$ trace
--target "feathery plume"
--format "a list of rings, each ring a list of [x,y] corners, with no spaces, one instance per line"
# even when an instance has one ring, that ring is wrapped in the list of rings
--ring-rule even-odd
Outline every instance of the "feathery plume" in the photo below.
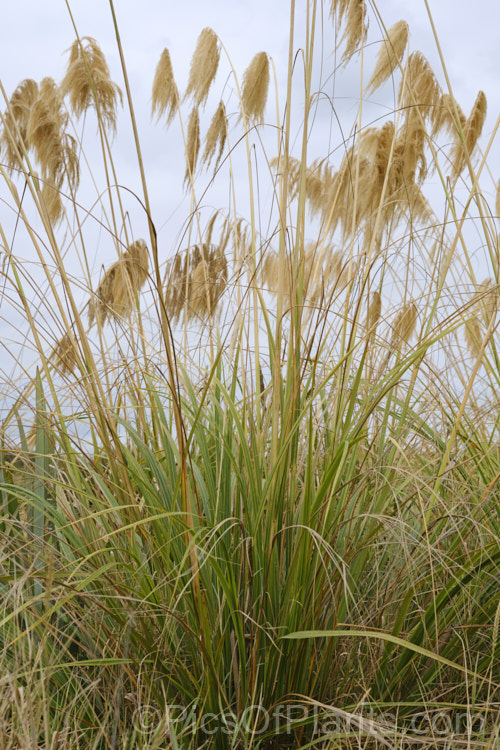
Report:
[[[80,40],[75,40],[70,49],[70,54],[67,71],[61,83],[61,89],[64,96],[68,94],[71,108],[75,115],[79,117],[91,107],[95,107],[98,118],[102,118],[112,130],[116,130],[116,112],[118,101],[122,102],[122,93],[118,85],[111,80],[110,71],[103,53],[95,39],[91,37],[84,37]]]
[[[467,156],[471,155],[481,134],[486,117],[487,103],[485,95],[483,91],[479,91],[477,97],[470,114],[463,127],[463,140],[457,132],[455,145],[450,156],[453,166],[453,171],[456,177],[461,173],[467,162]]]
[[[140,239],[133,242],[114,264],[106,271],[103,278],[98,287],[94,297],[89,304],[89,322],[91,326],[96,319],[99,326],[103,325],[109,316],[120,317],[128,316],[134,308],[136,303],[136,297],[148,277],[148,253],[147,246],[144,240]]]
[[[391,341],[391,349],[397,349],[404,342],[408,343],[414,332],[417,321],[417,309],[414,303],[408,303],[403,306],[396,315],[392,325],[393,331]]]
[[[38,97],[31,107],[27,129],[27,140],[29,144],[35,151],[43,172],[55,176],[60,172],[63,155],[64,146],[62,138],[64,128],[67,122],[67,117],[62,108],[62,99],[55,81],[50,78],[44,78],[40,84]]]
[[[279,263],[278,255],[273,250],[268,249],[264,256],[260,269],[261,279],[263,286],[267,288],[267,291],[276,292],[277,290]]]
[[[59,341],[54,348],[50,356],[50,357],[56,368],[60,370],[61,374],[74,373],[77,366],[77,351],[72,336],[67,332]]]
[[[395,136],[395,127],[393,121],[390,120],[384,124],[378,132],[374,161],[376,173],[377,187],[378,192],[382,190],[389,164],[389,160]],[[390,187],[388,192],[392,194],[393,190]]]
[[[211,217],[205,229],[204,235],[205,239],[204,242],[210,247],[213,232],[215,223],[220,213],[216,210]]]
[[[346,26],[342,40],[345,42],[345,48],[342,57],[342,64],[345,66],[350,60],[359,48],[367,33],[368,27],[366,4],[365,0],[350,0],[343,14],[346,18]],[[346,2],[339,5],[346,6]]]
[[[432,135],[435,136],[439,131],[444,131],[456,138],[459,131],[456,118],[458,117],[458,122],[463,130],[467,119],[457,101],[449,94],[445,93],[441,97],[439,101],[432,110],[430,114],[432,126]]]
[[[214,171],[216,171],[222,156],[227,137],[227,121],[224,103],[220,101],[219,105],[211,121],[205,140],[205,146],[202,158],[202,165],[209,165],[217,150]]]
[[[418,107],[423,117],[429,115],[441,101],[441,89],[433,71],[428,61],[421,52],[415,51],[409,56],[401,82],[399,92],[400,106],[404,108]]]
[[[169,50],[164,49],[157,65],[153,82],[152,93],[152,107],[151,116],[153,117],[156,111],[158,120],[165,112],[167,117],[166,121],[168,125],[174,117],[179,105],[179,94],[175,82]]]
[[[498,310],[498,305],[499,301],[498,296],[498,288],[494,280],[490,278],[483,281],[479,286],[477,293],[475,294],[475,298],[477,301],[477,305],[482,311],[487,325],[489,325],[491,319],[495,317]]]
[[[63,212],[63,206],[59,189],[48,181],[45,181],[42,186],[41,193],[41,199],[44,205],[50,220],[54,225],[61,219]]]
[[[192,94],[196,107],[205,105],[211,85],[216,75],[218,67],[220,54],[218,38],[214,31],[211,28],[207,27],[203,29],[198,38],[197,44],[191,62],[188,85],[185,94],[184,98]]]
[[[7,165],[11,169],[20,165],[24,151],[29,149],[29,143],[27,135],[28,125],[31,109],[39,95],[39,86],[33,79],[25,79],[15,89],[10,99],[9,104],[4,116],[4,125],[0,138],[0,145],[5,154]]]
[[[381,312],[381,294],[377,291],[372,294],[371,300],[368,307],[366,326],[368,332],[371,333],[375,330],[379,320]]]
[[[165,301],[168,313],[172,321],[178,319],[184,310],[188,320],[193,319],[200,320],[214,315],[219,301],[226,289],[228,269],[223,247],[204,243],[187,249],[184,253],[180,253],[168,264],[168,279],[165,291]]]
[[[194,177],[200,145],[199,113],[197,107],[194,107],[189,118],[188,125],[186,149],[186,169],[184,183],[187,187],[194,179]]]
[[[384,41],[378,55],[374,71],[367,87],[368,92],[373,92],[383,84],[391,75],[402,59],[408,43],[409,29],[407,22],[403,20],[399,20],[387,31],[387,37]]]
[[[330,0],[330,14],[333,20],[335,18],[335,14],[337,14],[338,22],[341,23],[349,8],[351,0]]]
[[[268,55],[264,52],[259,52],[254,57],[244,74],[241,99],[242,114],[258,123],[263,123],[263,116],[268,94],[269,82],[269,62]]]
[[[426,132],[421,119],[413,108],[408,111],[403,127],[398,135],[394,150],[392,170],[397,174],[394,181],[396,186],[407,185],[416,181],[421,184],[427,175],[427,165],[425,155]]]
[[[477,358],[481,351],[483,340],[483,336],[480,322],[477,316],[475,316],[465,322],[465,330],[464,332],[466,345],[471,355]]]

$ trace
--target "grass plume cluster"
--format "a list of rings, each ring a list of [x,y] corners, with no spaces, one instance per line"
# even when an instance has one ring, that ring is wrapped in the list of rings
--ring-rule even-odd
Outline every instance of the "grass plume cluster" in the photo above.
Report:
[[[484,186],[486,98],[481,90],[468,117],[455,98],[446,70],[434,71],[422,53],[411,48],[408,24],[403,19],[387,30],[365,0],[312,1],[302,29],[290,14],[290,63],[283,92],[268,52],[258,52],[243,72],[236,71],[214,29],[200,31],[184,89],[176,78],[167,48],[151,60],[151,114],[186,160],[177,182],[188,213],[170,252],[148,189],[148,151],[143,153],[129,76],[113,3],[111,7],[143,194],[134,198],[141,218],[130,213],[130,191],[122,187],[110,137],[120,128],[122,94],[97,43],[91,36],[75,40],[63,81],[26,79],[5,100],[0,135],[3,201],[15,218],[15,232],[1,231],[5,348],[23,343],[5,394],[0,445],[0,746],[6,750],[216,748],[223,750],[289,748],[497,748],[500,729],[500,477],[498,317],[499,183]],[[332,115],[332,78],[351,65],[360,73],[363,96],[350,134]],[[95,202],[81,196],[89,154],[97,161]],[[393,112],[371,118],[371,97],[393,90]],[[95,112],[100,157],[87,146],[87,112]],[[92,223],[114,255],[110,261],[96,253]],[[331,148],[315,135],[328,116]],[[379,43],[371,71],[365,72],[373,41]],[[335,56],[323,52],[325,39],[335,40]],[[16,232],[33,255],[19,252]],[[220,194],[230,196],[226,205],[212,207]],[[244,195],[239,195],[241,173],[247,177]]]

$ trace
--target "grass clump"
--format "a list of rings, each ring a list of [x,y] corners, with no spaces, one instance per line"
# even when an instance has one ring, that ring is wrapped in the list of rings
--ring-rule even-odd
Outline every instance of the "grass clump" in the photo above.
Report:
[[[354,65],[368,46],[368,6],[357,2],[312,3],[301,42],[292,11],[286,97],[272,124],[267,120],[271,57],[260,51],[240,79],[213,30],[205,28],[198,39],[184,96],[180,98],[168,50],[163,50],[152,83],[152,115],[168,122],[178,115],[189,207],[182,234],[168,255],[150,203],[147,159],[143,155],[116,17],[111,3],[143,191],[140,218],[131,220],[129,191],[121,188],[109,135],[119,125],[120,91],[95,40],[85,36],[74,42],[63,82],[24,80],[6,102],[1,134],[3,182],[9,204],[34,256],[21,256],[2,230],[5,320],[23,336],[3,413],[0,476],[1,517],[0,744],[6,748],[261,748],[496,747],[500,693],[500,568],[497,314],[498,294],[497,221],[480,181],[487,153],[478,158],[487,107],[481,91],[468,119],[420,51],[410,51],[406,22],[380,29],[381,46],[350,136],[337,132],[334,148],[319,152],[314,128],[327,98],[313,92],[326,90],[332,71],[318,73],[320,29],[333,22],[341,65]],[[70,112],[79,119],[91,106],[96,110],[103,184],[92,207],[83,207],[77,192],[85,174],[86,130],[71,134]],[[394,111],[382,122],[369,119],[370,95],[394,78]],[[97,279],[90,223],[95,218],[116,254]],[[207,198],[219,183],[231,189],[229,205],[207,211]],[[481,234],[485,281],[477,280],[470,228]],[[437,174],[444,189],[445,211],[438,217],[429,178]],[[303,97],[297,110],[292,104],[299,44]],[[213,90],[225,64],[232,83],[221,100]],[[246,193],[239,200],[236,173],[248,175]],[[206,126],[203,109],[213,101],[214,116]],[[49,207],[48,187],[57,195],[57,208]]]

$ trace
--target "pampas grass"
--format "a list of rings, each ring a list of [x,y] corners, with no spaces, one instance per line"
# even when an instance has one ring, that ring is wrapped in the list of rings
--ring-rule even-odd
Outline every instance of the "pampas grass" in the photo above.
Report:
[[[22,165],[22,156],[29,148],[28,135],[28,126],[31,110],[39,95],[39,88],[37,82],[32,79],[26,79],[17,86],[11,97],[4,115],[3,126],[0,136],[0,144],[4,153],[8,166],[11,170]]]
[[[206,242],[187,249],[182,253],[177,254],[174,260],[169,263],[167,270],[167,281],[165,291],[165,304],[169,317],[173,322],[180,319],[181,315],[185,315],[186,321],[193,320],[205,320],[214,316],[219,302],[226,288],[228,279],[228,262],[225,251],[229,237],[228,231],[223,231],[219,245],[210,244]]]
[[[406,64],[400,85],[399,94],[400,107],[409,108],[415,107],[425,117],[429,115],[440,105],[442,92],[433,70],[426,58],[421,52],[417,51],[411,53]]]
[[[223,101],[220,101],[218,108],[213,116],[205,138],[205,146],[202,157],[202,164],[208,167],[215,155],[215,160],[214,171],[216,171],[223,154],[227,139],[228,126],[225,107]]]
[[[486,96],[481,90],[477,96],[476,100],[469,116],[463,125],[462,133],[456,132],[456,143],[450,158],[451,158],[454,173],[457,177],[463,170],[474,149],[481,134],[486,116],[487,106]]]
[[[93,325],[95,320],[99,326],[103,326],[107,319],[111,317],[121,318],[130,315],[136,305],[137,296],[147,279],[149,267],[147,246],[144,240],[140,239],[133,242],[121,255],[118,261],[107,269],[95,293],[89,303],[89,325]]]
[[[413,335],[417,324],[417,306],[413,303],[405,303],[396,314],[392,326],[392,332],[391,346],[396,350],[403,342],[408,343]]]
[[[189,79],[185,94],[185,98],[191,96],[196,107],[203,106],[206,102],[210,88],[215,78],[219,63],[220,55],[218,39],[213,29],[206,27],[200,34],[191,62]]]
[[[241,97],[241,106],[244,117],[259,123],[263,123],[264,112],[267,100],[269,84],[269,60],[266,52],[261,52],[255,55],[244,74]]]
[[[154,77],[152,91],[152,117],[156,112],[158,119],[165,114],[167,125],[171,122],[179,106],[179,93],[175,82],[169,50],[164,49],[157,65]]]
[[[75,41],[71,46],[67,70],[61,84],[62,94],[68,96],[71,109],[77,118],[81,117],[90,107],[95,107],[99,117],[113,131],[116,127],[116,116],[118,103],[122,103],[122,93],[118,85],[111,80],[110,71],[104,56],[96,40],[91,37],[84,37]]]
[[[367,87],[368,92],[373,92],[377,89],[389,78],[396,68],[401,63],[408,44],[409,28],[406,21],[400,20],[391,27],[388,31],[377,58],[376,65]]]
[[[276,61],[274,112],[268,99],[271,57],[262,51],[240,72],[214,31],[202,29],[192,60],[186,92],[180,97],[168,50],[163,50],[152,80],[151,118],[175,126],[143,151],[138,106],[148,109],[146,85],[135,92],[112,1],[112,12],[132,132],[139,178],[126,183],[108,134],[121,124],[119,87],[111,80],[103,52],[89,36],[74,43],[64,81],[27,79],[6,100],[1,132],[4,221],[1,225],[3,351],[20,344],[0,435],[0,597],[0,743],[8,747],[246,749],[280,747],[434,746],[421,731],[423,717],[453,721],[441,744],[494,747],[499,704],[498,585],[500,570],[498,396],[499,388],[497,219],[490,208],[499,183],[485,188],[487,149],[479,171],[474,156],[483,146],[487,99],[480,93],[468,119],[463,115],[447,71],[433,70],[422,53],[409,48],[408,25],[402,20],[387,32],[372,70],[367,70],[368,22],[372,6],[359,0],[335,0],[326,9],[313,1],[291,17],[286,87]],[[351,124],[342,113],[335,78],[359,50],[351,68],[359,79]],[[88,108],[95,109],[102,152],[96,157],[94,127],[88,131]],[[95,279],[100,254],[115,247],[116,256]],[[177,191],[179,204],[171,216],[165,195]],[[373,111],[364,98],[367,90],[385,105]]]
[[[200,133],[199,112],[197,107],[194,107],[191,112],[188,123],[186,150],[186,168],[184,182],[186,187],[193,183],[200,147]]]

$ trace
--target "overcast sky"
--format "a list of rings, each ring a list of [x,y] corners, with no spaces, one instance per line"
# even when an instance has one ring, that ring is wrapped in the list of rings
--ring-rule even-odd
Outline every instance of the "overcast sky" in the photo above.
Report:
[[[184,245],[183,222],[189,212],[189,202],[182,190],[184,156],[179,145],[179,130],[170,138],[161,125],[153,127],[150,121],[151,88],[155,68],[164,47],[169,48],[178,85],[182,91],[187,83],[190,61],[199,33],[208,25],[218,34],[240,78],[255,53],[263,50],[270,54],[275,63],[279,84],[285,80],[288,48],[289,1],[285,0],[141,0],[114,0],[130,78],[150,188],[154,220],[159,232],[161,256],[164,260]],[[498,0],[428,0],[455,95],[464,111],[468,114],[480,88],[485,91],[488,102],[488,115],[481,143],[486,143],[500,113]],[[28,77],[40,80],[47,75],[61,81],[67,61],[67,50],[76,36],[65,0],[17,0],[4,4],[0,29],[0,78],[9,97],[19,81]],[[420,49],[432,65],[441,84],[445,87],[445,81],[424,0],[380,0],[377,6],[387,28],[401,18],[409,22],[411,50]],[[124,87],[109,6],[107,0],[72,0],[70,5],[79,34],[95,37],[106,55],[114,80]],[[120,182],[140,193],[140,184],[129,119],[124,113],[113,148]],[[349,131],[358,106],[359,84],[358,72],[338,70],[335,91],[339,98],[335,105],[338,115],[347,118],[343,126]],[[335,146],[341,145],[338,131],[333,133],[331,111],[318,111],[318,141],[310,144],[312,155],[323,153],[326,147],[335,156]],[[227,100],[233,85],[223,53],[220,71],[205,113],[207,125],[222,92]],[[373,117],[385,115],[395,106],[390,88],[374,93]],[[113,245],[101,237],[96,242],[98,252],[94,261],[97,278],[102,265],[117,257]],[[132,196],[127,207],[132,217],[134,236],[147,236],[147,222]],[[367,62],[375,57],[382,34],[371,10],[369,41],[374,43],[367,52]],[[328,62],[333,36],[332,26],[326,24],[322,31],[325,58]],[[303,38],[305,0],[297,0],[297,38]],[[227,205],[228,189],[222,194],[207,193],[206,202],[209,206]],[[499,150],[496,146],[489,164],[494,182],[500,177]],[[86,149],[91,158],[96,125],[88,119]],[[9,222],[4,205],[0,210],[0,222]],[[492,182],[487,188],[495,198]]]

